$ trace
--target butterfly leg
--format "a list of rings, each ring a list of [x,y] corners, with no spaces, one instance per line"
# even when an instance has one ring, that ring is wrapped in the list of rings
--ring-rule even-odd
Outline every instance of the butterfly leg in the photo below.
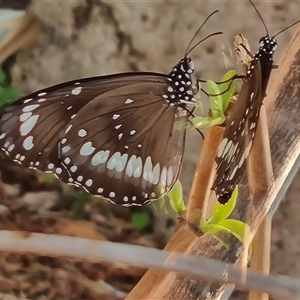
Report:
[[[197,79],[196,82],[196,87],[199,92],[201,90],[205,95],[209,97],[209,93],[208,93],[201,87],[201,83],[206,83],[207,81],[199,79]]]

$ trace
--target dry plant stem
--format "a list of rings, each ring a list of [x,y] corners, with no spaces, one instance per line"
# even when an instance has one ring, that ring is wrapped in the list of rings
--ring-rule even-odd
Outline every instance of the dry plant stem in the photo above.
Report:
[[[13,34],[8,36],[0,45],[0,64],[8,57],[14,53],[21,48],[26,46],[34,40],[37,36],[39,32],[39,26],[37,21],[34,16],[27,12],[22,19],[14,26],[12,30]]]
[[[254,210],[259,204],[256,200],[256,196],[262,193],[266,193],[269,187],[273,172],[272,165],[272,161],[270,151],[269,135],[268,132],[266,111],[263,105],[260,114],[260,119],[255,140],[253,146],[248,162],[248,178],[250,191],[253,196],[252,202],[254,206]],[[253,239],[253,243],[251,259],[251,268],[260,271],[264,274],[269,274],[270,270],[271,237],[271,217],[267,215],[264,219],[259,227],[257,232]],[[268,300],[269,298],[268,294],[250,290],[248,297],[249,300],[255,299],[260,300]],[[246,263],[245,267],[247,267]]]
[[[300,281],[286,276],[267,276],[249,269],[247,272],[246,285],[241,281],[241,271],[231,264],[227,264],[220,261],[210,260],[206,258],[180,254],[151,248],[103,241],[97,241],[80,238],[36,233],[16,232],[4,230],[0,232],[0,251],[14,253],[26,253],[54,257],[58,256],[92,262],[113,262],[116,264],[128,264],[132,266],[149,267],[154,267],[158,270],[164,270],[175,276],[179,276],[176,272],[180,272],[186,276],[197,279],[199,277],[211,280],[224,281],[228,283],[232,283],[241,288],[246,289],[256,289],[267,292],[275,296],[286,299],[300,299]],[[142,298],[130,298],[133,299],[162,299],[144,297]],[[207,295],[208,291],[206,291],[205,296]]]
[[[198,226],[200,224],[201,214],[205,214],[207,208],[208,200],[211,191],[210,190],[215,172],[214,167],[215,161],[215,157],[217,153],[218,147],[223,135],[224,129],[225,128],[216,126],[208,129],[201,151],[195,174],[189,198],[188,202],[187,207],[185,218],[189,224],[193,224]]]
[[[253,252],[252,253],[250,265],[251,269],[260,271],[265,275],[269,274],[270,269],[271,235],[271,227],[272,221],[271,217],[267,215],[264,219],[259,228],[253,240],[252,248]],[[259,300],[269,300],[269,294],[253,290],[249,291],[248,299],[250,300],[254,299]]]
[[[289,45],[283,53],[283,57],[279,62],[279,68],[273,71],[272,77],[270,81],[266,99],[264,101],[268,117],[268,124],[270,139],[271,155],[272,155],[274,175],[270,185],[268,191],[255,195],[255,203],[259,204],[251,211],[251,202],[248,196],[247,181],[243,180],[239,190],[239,200],[236,208],[234,212],[233,217],[240,220],[249,222],[250,228],[251,238],[256,232],[269,211],[272,215],[273,210],[277,207],[288,187],[290,183],[291,178],[300,164],[300,104],[300,89],[299,85],[300,79],[300,52],[299,48],[300,40],[300,27],[296,32]],[[225,284],[214,283],[212,284],[206,280],[197,280],[193,278],[177,274],[171,285],[166,286],[165,291],[165,296],[159,299],[178,299],[191,300],[198,299],[203,300],[209,298],[213,300],[221,298],[225,288]],[[197,255],[220,260],[240,266],[242,257],[241,245],[237,240],[232,238],[230,242],[230,251],[228,251],[212,237],[208,235],[203,235],[197,239],[186,253]],[[145,286],[145,292],[138,295],[139,297],[131,293],[128,299],[149,299],[148,292]],[[136,288],[142,291],[145,282],[141,281]],[[152,285],[151,289],[155,290],[158,285]],[[250,220],[248,220],[249,210],[251,212],[250,216]]]

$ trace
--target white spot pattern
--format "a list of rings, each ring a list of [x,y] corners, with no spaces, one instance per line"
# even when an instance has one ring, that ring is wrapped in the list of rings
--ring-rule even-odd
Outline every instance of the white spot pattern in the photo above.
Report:
[[[28,151],[29,150],[30,150],[34,147],[33,140],[33,136],[28,136],[23,142],[23,148]]]
[[[127,98],[127,101],[126,99],[125,104],[129,104],[134,102],[135,101],[129,98]]]
[[[71,91],[72,95],[79,95],[81,93],[82,89],[82,87],[77,87],[75,88]]]
[[[95,147],[92,146],[92,142],[88,141],[90,142],[86,142],[81,148],[80,151],[80,155],[84,156],[88,156],[92,154],[95,150]]]

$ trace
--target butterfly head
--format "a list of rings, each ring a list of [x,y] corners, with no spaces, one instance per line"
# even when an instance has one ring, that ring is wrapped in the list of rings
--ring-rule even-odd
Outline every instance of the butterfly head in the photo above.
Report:
[[[185,57],[181,59],[177,65],[173,67],[172,71],[168,74],[168,80],[170,83],[165,94],[163,96],[170,105],[175,106],[180,106],[183,104],[187,104],[194,103],[195,99],[192,90],[192,75],[194,72],[194,63],[190,57]]]
[[[273,37],[265,36],[260,39],[259,48],[259,52],[263,54],[273,55],[276,50],[278,46],[276,39]]]

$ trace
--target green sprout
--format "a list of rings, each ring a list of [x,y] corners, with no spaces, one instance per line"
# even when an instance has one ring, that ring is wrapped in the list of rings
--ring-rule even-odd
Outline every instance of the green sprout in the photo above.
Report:
[[[4,105],[9,104],[13,102],[20,97],[20,92],[16,89],[10,86],[7,81],[7,76],[1,67],[0,68],[0,107]]]
[[[166,205],[166,197],[169,199],[171,208],[176,212],[176,213],[181,214],[185,212],[186,208],[183,197],[182,186],[179,180],[178,179],[172,188],[168,193],[167,195],[164,195],[155,201],[152,202],[153,205],[155,209],[160,210],[164,210],[166,214],[169,213],[167,208]]]
[[[200,116],[196,116],[192,121],[194,127],[199,129],[211,127],[217,125],[223,124],[226,120],[225,113],[229,105],[230,101],[232,97],[236,92],[237,88],[237,84],[235,80],[231,79],[238,74],[235,70],[230,70],[222,77],[221,82],[223,83],[217,84],[211,80],[207,80],[207,84],[210,96],[209,98],[210,104],[210,108],[211,116],[206,117]]]
[[[227,219],[231,214],[236,206],[238,194],[238,189],[237,185],[233,192],[232,196],[226,205],[223,205],[217,202],[214,207],[212,217],[208,220],[203,220],[200,225],[200,229],[202,233],[210,234],[218,240],[224,247],[228,249],[229,245],[219,238],[218,235],[220,233],[226,233],[234,235],[240,242],[243,242],[245,229],[246,224],[240,220],[232,219]]]
[[[151,217],[149,212],[147,211],[137,211],[139,212],[134,212],[131,216],[131,223],[136,229],[141,230],[143,229],[151,223]]]
[[[238,195],[238,189],[237,185],[233,192],[232,196],[226,205],[223,205],[218,202],[215,204],[212,217],[208,220],[203,220],[200,225],[200,231],[203,233],[210,234],[218,240],[224,247],[228,249],[230,247],[217,235],[220,233],[226,233],[231,234],[236,237],[239,241],[243,242],[244,238],[244,232],[246,224],[244,222],[234,219],[230,219],[228,218],[232,213],[236,206]],[[182,214],[186,211],[186,207],[183,198],[182,186],[179,180],[178,180],[167,196],[170,200],[170,204],[173,210],[178,214]]]
[[[184,202],[183,197],[182,185],[180,181],[178,179],[176,182],[168,194],[169,195],[167,195],[170,201],[170,205],[174,211],[180,214],[184,213],[186,210],[186,206]]]

